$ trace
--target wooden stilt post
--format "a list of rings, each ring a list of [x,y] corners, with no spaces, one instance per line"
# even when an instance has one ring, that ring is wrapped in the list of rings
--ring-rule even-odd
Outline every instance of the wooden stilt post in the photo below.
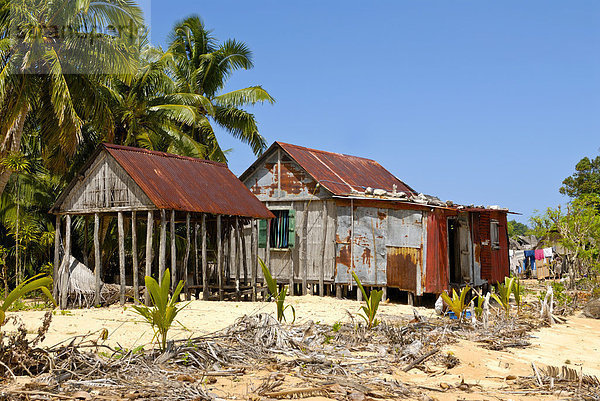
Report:
[[[203,290],[203,299],[208,300],[210,295],[209,282],[208,272],[207,249],[207,241],[206,218],[206,213],[203,213],[202,216],[201,235],[202,257],[202,268]]]
[[[336,284],[335,286],[336,290],[336,297],[337,299],[341,299],[342,297],[342,286],[340,284]]]
[[[323,231],[321,253],[322,257],[321,262],[319,268],[319,294],[321,297],[325,295],[325,290],[324,277],[325,273],[326,253],[327,227],[328,220],[328,216],[327,201],[323,201],[323,213],[322,217]]]
[[[272,220],[268,218],[266,229],[267,227],[266,240],[265,259],[265,263],[269,271],[272,272],[271,267],[270,259],[271,249],[270,239],[271,235],[271,224]]]
[[[241,254],[243,270],[243,281],[244,286],[248,285],[249,281],[248,276],[247,250],[245,237],[244,232],[243,226],[240,222],[239,230],[239,234],[241,239]]]
[[[232,223],[232,219],[230,217],[229,222],[230,232],[229,234],[227,251],[226,256],[227,254],[226,277],[226,281],[228,284],[231,282],[232,270],[234,268],[235,260],[235,228]]]
[[[133,275],[133,283],[134,301],[135,305],[139,303],[139,269],[137,249],[137,219],[136,212],[132,210],[131,224],[132,228],[131,232],[132,244],[132,253]]]
[[[302,295],[306,295],[308,292],[307,284],[308,272],[308,264],[309,260],[308,255],[309,255],[308,250],[307,231],[309,215],[309,202],[305,200],[304,205],[303,221],[300,240],[300,247],[301,253],[300,257],[302,273]]]
[[[56,214],[55,223],[55,228],[54,251],[54,256],[53,275],[54,279],[53,286],[53,295],[55,299],[58,299],[59,290],[58,286],[59,282],[58,276],[60,264],[60,253],[61,231],[61,216]]]
[[[189,257],[190,256],[191,240],[190,226],[191,216],[189,212],[186,215],[186,246],[183,267],[183,273],[184,287],[185,297],[188,302],[191,298],[191,295],[189,291],[188,284]]]
[[[159,283],[162,282],[162,278],[163,278],[166,267],[166,224],[167,226],[166,217],[166,213],[165,209],[160,209],[161,223],[160,231],[159,254]]]
[[[100,218],[99,213],[94,213],[94,232],[93,236],[94,250],[94,262],[95,266],[94,270],[95,278],[95,298],[94,302],[96,306],[101,304],[101,253],[99,236],[99,232]]]
[[[251,220],[251,275],[252,297],[252,301],[256,303],[257,297],[257,282],[258,258],[257,253],[258,255],[257,236],[256,221],[253,217]]]
[[[68,297],[68,291],[70,279],[70,268],[71,246],[71,215],[67,214],[66,216],[65,229],[65,243],[64,258],[65,270],[61,278],[61,294],[60,303],[61,309],[65,309],[67,307]]]
[[[239,219],[236,215],[235,220],[235,243],[236,241],[235,250],[235,278],[236,296],[236,300],[240,302],[240,261],[241,253],[240,228]]]
[[[118,215],[118,239],[119,261],[119,268],[120,296],[120,305],[124,307],[125,301],[125,289],[126,283],[125,278],[125,264],[124,225],[124,219],[123,212],[119,210]]]
[[[199,255],[198,242],[198,236],[199,226],[196,220],[194,223],[194,264],[195,262],[194,269],[194,282],[197,287],[201,284],[200,269]],[[199,291],[200,290],[196,289],[195,295],[197,300],[199,298]]]
[[[216,239],[217,253],[217,263],[218,285],[218,290],[219,300],[222,301],[223,299],[223,255],[222,232],[222,226],[221,215],[217,215]]]
[[[363,300],[362,292],[361,291],[359,287],[357,286],[356,285],[357,301],[359,301],[359,302]]]
[[[145,270],[145,275],[151,277],[152,275],[152,252],[153,230],[154,223],[153,210],[149,210],[147,215],[146,240]],[[144,300],[146,305],[150,305],[150,293],[147,287],[145,290],[145,298]]]
[[[382,289],[382,293],[383,291],[381,302],[385,302],[387,299],[387,286],[383,286]]]
[[[84,240],[83,259],[83,263],[85,266],[89,268],[89,249],[88,245],[89,239],[89,232],[88,215],[84,216]]]
[[[171,286],[173,291],[176,287],[178,282],[178,278],[176,264],[177,257],[176,252],[176,245],[175,238],[176,240],[175,225],[175,211],[173,208],[170,215],[170,229],[171,257],[171,267],[170,271],[171,275],[171,281],[172,279]]]
[[[408,305],[410,306],[414,306],[415,302],[415,298],[413,293],[412,292],[408,292]]]

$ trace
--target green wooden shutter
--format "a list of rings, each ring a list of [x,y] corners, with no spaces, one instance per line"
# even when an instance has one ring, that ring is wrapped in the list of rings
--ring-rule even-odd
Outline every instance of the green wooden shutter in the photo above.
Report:
[[[295,209],[290,209],[288,213],[289,218],[288,227],[288,246],[289,248],[293,248],[295,247],[296,237],[296,213]]]
[[[267,220],[265,220],[261,219],[260,221],[259,219],[258,238],[258,244],[259,248],[266,248],[267,242]]]

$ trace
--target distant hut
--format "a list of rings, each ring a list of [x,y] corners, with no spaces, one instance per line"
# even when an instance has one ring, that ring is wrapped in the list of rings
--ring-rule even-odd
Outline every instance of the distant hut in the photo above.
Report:
[[[271,271],[280,283],[290,284],[291,294],[317,290],[321,296],[334,290],[338,296],[353,286],[351,272],[355,271],[365,286],[396,289],[408,293],[410,301],[427,293],[438,294],[450,288],[466,285],[483,286],[498,282],[509,273],[508,244],[506,221],[508,210],[495,207],[463,206],[442,202],[437,198],[420,194],[373,160],[276,142],[239,177],[243,182],[267,207],[275,216],[271,223],[261,222],[259,255],[268,261]]]
[[[162,277],[166,268],[170,267],[174,285],[179,279],[184,279],[188,296],[191,290],[202,290],[204,299],[209,299],[212,290],[222,300],[226,292],[232,292],[239,298],[242,293],[256,295],[257,257],[250,257],[257,254],[258,238],[256,234],[257,219],[271,219],[273,215],[237,178],[224,164],[205,160],[110,144],[102,144],[60,196],[51,211],[56,217],[56,236],[54,261],[55,293],[64,309],[77,284],[71,279],[75,274],[88,277],[80,271],[73,270],[78,264],[72,262],[71,229],[73,215],[84,216],[86,225],[89,217],[93,217],[93,239],[94,293],[94,304],[101,304],[101,273],[100,230],[104,219],[117,217],[118,239],[120,303],[125,303],[126,279],[130,276],[135,302],[138,302],[140,275],[139,265],[145,266],[145,276]],[[137,229],[140,220],[146,226],[145,261],[138,261]],[[185,224],[186,245],[184,255],[178,255],[176,248],[176,225]],[[246,248],[246,241],[239,241],[243,225],[254,227],[252,239]],[[126,219],[131,237],[130,262],[126,262],[125,239]],[[157,222],[160,233],[159,239],[153,243],[153,230]],[[61,270],[60,239],[64,237],[64,252]],[[157,242],[159,260],[153,264],[153,251]],[[227,258],[230,253],[241,256],[237,259]],[[230,271],[234,272],[235,281],[229,281]],[[167,245],[167,231],[171,237]],[[64,221],[64,235],[61,229]],[[126,266],[133,266],[128,272]]]

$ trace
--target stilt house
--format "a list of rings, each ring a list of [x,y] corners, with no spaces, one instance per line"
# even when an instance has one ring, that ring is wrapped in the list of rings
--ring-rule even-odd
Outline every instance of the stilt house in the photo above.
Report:
[[[68,291],[71,272],[71,233],[72,217],[76,216],[85,221],[85,234],[87,238],[88,217],[93,218],[93,253],[89,258],[93,263],[96,281],[95,304],[102,303],[100,287],[102,283],[100,232],[105,232],[111,219],[117,218],[119,266],[118,280],[121,288],[120,302],[125,303],[125,285],[132,285],[135,302],[139,294],[140,266],[144,267],[145,276],[162,277],[166,268],[170,268],[174,283],[183,278],[186,284],[186,290],[203,288],[203,298],[208,299],[212,289],[222,299],[225,291],[232,288],[238,296],[245,289],[256,295],[256,279],[258,238],[256,233],[248,243],[248,249],[241,240],[241,226],[255,227],[257,219],[271,219],[273,215],[238,179],[224,164],[193,158],[109,144],[102,144],[58,199],[51,211],[56,214],[55,269],[55,295],[59,296],[62,307],[66,307],[69,296]],[[185,238],[185,251],[178,254],[176,245],[177,225]],[[146,228],[145,241],[138,245],[137,232],[140,226]],[[125,249],[125,232],[131,236],[131,249]],[[139,250],[145,248],[145,260],[138,260]],[[64,237],[64,250],[61,264],[60,239]],[[234,272],[235,282],[229,283],[230,271]],[[86,238],[83,252],[85,258],[88,252]],[[228,254],[232,254],[238,259],[228,259]],[[64,235],[61,226],[64,219]],[[181,224],[185,224],[185,230],[181,230]]]
[[[452,286],[470,285],[481,286],[497,282],[509,273],[508,242],[506,223],[507,210],[491,207],[462,206],[443,203],[437,198],[420,194],[373,160],[276,142],[241,175],[240,179],[276,217],[269,223],[262,221],[259,232],[259,255],[267,261],[274,276],[279,282],[288,284],[298,292],[306,293],[308,288],[318,288],[320,295],[335,289],[338,296],[343,288],[352,285],[351,271],[355,272],[365,286],[400,289],[409,293],[409,299],[427,293],[438,294]]]

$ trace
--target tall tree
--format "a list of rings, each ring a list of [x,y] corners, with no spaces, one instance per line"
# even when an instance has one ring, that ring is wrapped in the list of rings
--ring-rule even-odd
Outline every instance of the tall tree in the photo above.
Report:
[[[91,121],[102,130],[111,128],[110,110],[102,95],[100,82],[105,82],[113,74],[129,74],[137,67],[135,56],[123,38],[137,35],[142,22],[142,11],[131,0],[0,0],[0,114],[4,117],[0,123],[0,157],[19,151],[26,121],[33,116],[39,121],[41,138],[45,141],[56,167],[66,167],[68,158],[74,154],[82,137],[82,127],[85,121]],[[4,190],[11,174],[10,169],[0,168],[0,195]]]
[[[565,194],[572,198],[577,198],[587,194],[593,194],[600,195],[600,156],[595,157],[597,158],[592,159],[585,157],[578,162],[575,168],[576,170],[574,174],[568,177],[563,180],[563,185],[560,189],[560,194]]]
[[[253,68],[252,53],[246,44],[232,39],[219,43],[198,16],[192,16],[175,25],[170,38],[169,52],[173,54],[174,60],[173,73],[179,92],[201,95],[210,100],[211,105],[200,106],[198,110],[203,117],[190,132],[190,137],[208,147],[207,158],[225,163],[226,157],[217,140],[212,124],[215,123],[236,138],[249,145],[255,154],[260,154],[266,147],[266,140],[260,135],[254,115],[243,109],[243,107],[260,103],[274,103],[274,98],[260,86],[254,86],[223,93],[227,80],[236,70],[243,69],[247,70]]]

